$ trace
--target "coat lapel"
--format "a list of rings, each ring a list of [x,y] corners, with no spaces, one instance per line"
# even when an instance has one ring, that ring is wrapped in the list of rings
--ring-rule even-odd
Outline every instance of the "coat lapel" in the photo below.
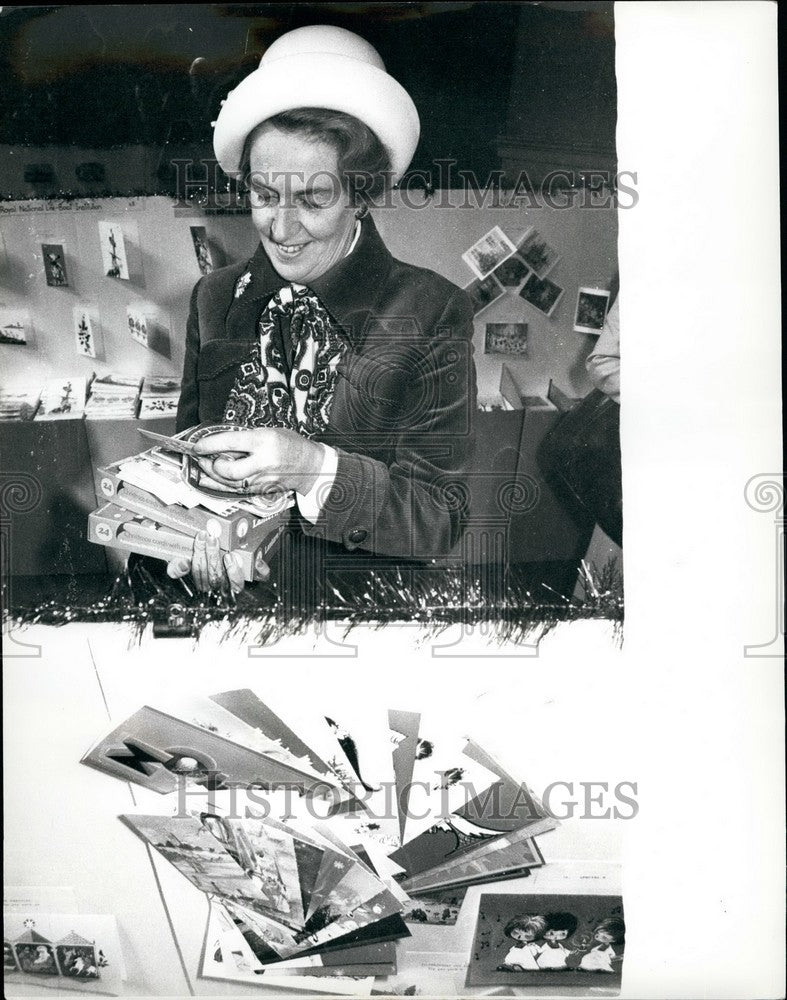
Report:
[[[235,269],[231,286],[228,290],[230,304],[225,319],[225,327],[228,339],[252,341],[256,339],[259,316],[267,300],[286,283],[273,269],[261,244],[247,263]]]
[[[371,217],[366,217],[362,223],[361,234],[354,250],[326,273],[313,281],[311,287],[328,311],[342,328],[354,353],[361,350],[369,319],[389,273],[393,260],[392,256],[384,244]]]

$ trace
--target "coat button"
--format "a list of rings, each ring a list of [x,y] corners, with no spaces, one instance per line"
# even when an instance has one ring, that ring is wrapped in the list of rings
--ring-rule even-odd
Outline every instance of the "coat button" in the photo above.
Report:
[[[349,532],[348,536],[348,540],[352,543],[357,545],[363,542],[367,537],[368,533],[365,529],[357,528]]]

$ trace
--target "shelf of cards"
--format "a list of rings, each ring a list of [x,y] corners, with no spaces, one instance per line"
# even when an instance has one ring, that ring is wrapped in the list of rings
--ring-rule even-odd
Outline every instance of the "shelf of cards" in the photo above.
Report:
[[[49,379],[41,386],[17,386],[0,390],[0,421],[107,419],[158,419],[176,416],[182,381],[177,377],[159,375],[138,376],[112,373],[87,379],[83,377],[58,377]]]

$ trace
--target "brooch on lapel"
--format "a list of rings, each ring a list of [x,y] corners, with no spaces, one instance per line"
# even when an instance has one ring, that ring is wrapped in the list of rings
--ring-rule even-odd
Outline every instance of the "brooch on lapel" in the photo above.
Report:
[[[251,272],[247,271],[238,279],[235,286],[234,296],[237,300],[245,291],[251,281],[252,277]]]

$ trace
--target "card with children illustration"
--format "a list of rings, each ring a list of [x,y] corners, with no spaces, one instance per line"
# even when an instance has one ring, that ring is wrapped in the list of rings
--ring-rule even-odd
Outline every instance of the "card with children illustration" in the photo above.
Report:
[[[625,947],[625,924],[621,897],[612,895],[502,894],[481,894],[475,936],[470,956],[467,986],[507,985],[512,986],[619,986]]]

